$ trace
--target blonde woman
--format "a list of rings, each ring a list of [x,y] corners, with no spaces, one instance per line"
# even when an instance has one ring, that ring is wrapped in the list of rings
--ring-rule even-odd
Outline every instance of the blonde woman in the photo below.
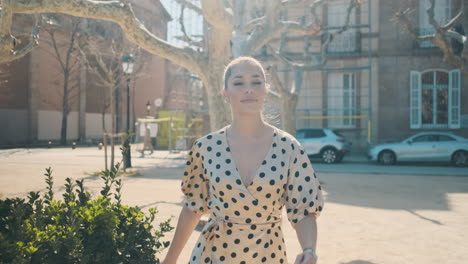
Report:
[[[265,122],[262,116],[263,105],[267,95],[265,72],[261,64],[255,59],[248,57],[240,57],[231,62],[225,69],[223,96],[232,109],[232,123],[220,130],[198,139],[194,144],[189,154],[182,182],[182,191],[185,196],[184,206],[181,212],[173,241],[163,264],[175,264],[183,248],[203,214],[210,214],[210,218],[203,230],[192,252],[189,263],[288,263],[281,225],[282,207],[286,208],[288,219],[295,229],[304,252],[296,257],[295,264],[317,264],[316,248],[317,238],[317,228],[316,219],[323,207],[323,200],[320,183],[303,148],[293,136]]]

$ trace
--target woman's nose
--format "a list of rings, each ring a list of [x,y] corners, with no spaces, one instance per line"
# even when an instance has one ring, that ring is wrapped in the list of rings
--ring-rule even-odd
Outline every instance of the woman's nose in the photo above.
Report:
[[[253,93],[253,87],[252,87],[249,85],[247,85],[245,89],[245,93],[249,94],[250,92],[250,94]]]

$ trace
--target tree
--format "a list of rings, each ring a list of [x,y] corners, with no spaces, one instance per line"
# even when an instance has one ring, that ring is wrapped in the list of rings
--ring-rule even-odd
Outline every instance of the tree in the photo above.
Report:
[[[268,47],[271,51],[271,54],[276,58],[278,62],[282,62],[288,66],[291,70],[293,75],[293,82],[289,85],[284,84],[278,74],[277,69],[277,65],[274,65],[267,67],[267,71],[270,75],[271,83],[273,89],[270,90],[270,95],[281,107],[281,119],[283,122],[283,129],[294,135],[296,130],[296,123],[295,112],[298,101],[298,97],[302,89],[303,77],[305,71],[315,71],[323,69],[328,60],[327,51],[328,47],[332,43],[336,36],[347,30],[350,26],[351,11],[359,5],[359,1],[351,0],[346,13],[347,15],[344,25],[339,29],[333,32],[324,34],[325,37],[319,54],[311,58],[310,56],[304,55],[304,62],[300,62],[294,61],[286,57],[283,53],[285,41],[285,34],[282,35],[279,48],[276,52],[269,44]],[[307,54],[309,46],[305,45],[304,53]],[[316,13],[315,6],[311,13]],[[321,24],[321,22],[317,22],[317,24]]]
[[[197,42],[198,47],[176,47],[149,32],[136,18],[130,4],[119,1],[63,0],[3,0],[2,5],[3,13],[1,30],[0,34],[3,40],[0,44],[0,53],[1,61],[9,61],[24,55],[28,50],[12,52],[15,48],[15,41],[9,30],[12,22],[12,14],[64,13],[75,16],[99,19],[115,22],[120,25],[129,40],[151,53],[167,59],[199,76],[203,83],[208,96],[208,103],[211,114],[210,119],[212,129],[217,129],[228,123],[229,116],[227,107],[223,102],[220,91],[223,86],[222,79],[222,73],[225,65],[234,57],[252,54],[287,32],[302,35],[318,35],[322,33],[323,24],[314,11],[309,14],[312,18],[308,24],[284,19],[280,14],[285,9],[293,5],[302,5],[307,4],[313,10],[327,2],[327,0],[308,1],[264,1],[264,14],[247,23],[243,23],[242,16],[247,12],[244,0],[236,0],[234,7],[231,1],[217,0],[200,0],[201,7],[185,0],[177,0],[186,8],[190,8],[204,17],[207,25],[202,42]],[[351,3],[359,1],[351,0]]]
[[[97,84],[103,87],[102,92],[103,97],[101,109],[102,117],[102,125],[103,131],[107,134],[114,134],[119,132],[120,128],[117,124],[121,119],[116,112],[121,110],[120,106],[123,74],[122,65],[122,59],[126,54],[131,54],[137,58],[133,77],[141,76],[142,70],[146,62],[145,58],[140,55],[141,51],[137,46],[124,41],[123,32],[114,24],[104,21],[90,19],[86,21],[88,31],[83,33],[79,47],[79,50],[87,68],[91,75],[96,77]],[[110,136],[111,146],[110,168],[114,166],[115,159],[114,154],[114,137]],[[110,132],[105,125],[105,116],[110,106],[111,116],[111,125]]]
[[[42,28],[47,32],[50,38],[50,43],[53,48],[53,52],[49,52],[57,61],[60,67],[60,70],[63,76],[61,108],[62,114],[60,144],[66,145],[67,139],[67,134],[68,118],[70,111],[70,104],[79,94],[72,95],[72,89],[76,89],[78,87],[73,85],[71,80],[73,73],[80,69],[80,62],[77,48],[78,40],[81,30],[81,19],[74,17],[66,17],[48,14],[42,18],[46,23]],[[60,43],[56,35],[59,32],[66,32],[66,37],[64,42]]]
[[[430,41],[436,45],[442,52],[444,62],[452,65],[460,69],[464,74],[468,76],[468,44],[467,40],[468,26],[468,3],[464,0],[460,0],[461,7],[459,12],[445,24],[440,24],[435,18],[435,0],[428,0],[431,6],[426,10],[429,24],[435,29],[433,34],[422,35],[418,34],[417,30],[409,16],[414,13],[415,7],[409,7],[396,13],[392,20],[396,23],[402,26],[405,31],[409,34],[411,38],[419,43],[426,41]],[[463,47],[460,49],[456,49],[452,44],[453,40]]]

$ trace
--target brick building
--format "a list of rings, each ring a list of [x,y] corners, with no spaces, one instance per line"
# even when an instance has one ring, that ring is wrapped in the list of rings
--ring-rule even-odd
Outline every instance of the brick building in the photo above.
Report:
[[[41,38],[40,45],[22,59],[0,66],[1,77],[0,86],[0,122],[4,125],[0,132],[0,146],[31,144],[50,140],[57,141],[60,137],[63,84],[63,75],[55,57],[51,39],[43,29],[40,33]],[[70,78],[70,109],[68,117],[67,140],[82,140],[100,138],[103,132],[103,122],[110,131],[110,117],[108,108],[104,117],[104,123],[102,116],[105,93],[104,89],[83,63],[77,61],[77,65]],[[135,76],[130,80],[131,116],[131,125],[136,118],[146,116],[147,112],[146,105],[147,101],[153,102],[157,98],[165,98],[168,74],[168,64],[166,60],[143,51],[143,56],[147,58],[141,74]],[[139,20],[154,34],[161,38],[166,39],[167,31],[167,23],[172,19],[159,1],[140,0],[133,2],[133,8]],[[121,123],[119,131],[125,131],[126,103],[126,78],[122,78],[122,82],[118,86],[120,90],[120,106],[116,111]],[[57,30],[56,37],[60,54],[64,56],[65,48],[59,43],[66,44],[69,32]],[[14,17],[20,23],[14,23],[19,31],[23,28],[27,28],[27,19],[23,16]],[[67,28],[70,24],[66,16],[60,16],[63,27]],[[91,24],[83,23],[83,30],[88,30]],[[76,54],[71,60],[76,60]]]
[[[373,144],[391,140],[400,140],[415,133],[429,130],[448,131],[468,138],[468,84],[463,81],[463,75],[460,70],[443,62],[440,50],[429,42],[419,44],[412,40],[408,34],[403,32],[402,27],[390,21],[396,12],[409,7],[416,8],[411,18],[419,33],[426,34],[434,31],[428,22],[426,10],[428,6],[429,0],[417,0],[413,6],[407,1],[364,0],[350,15],[350,28],[335,39],[325,52],[329,61],[321,69],[305,70],[296,113],[296,128],[328,127],[339,131],[351,140],[356,151],[364,151],[369,143]],[[315,58],[322,52],[324,36],[305,37],[288,33],[284,39],[283,53],[291,59],[301,62]],[[325,32],[334,32],[345,24],[349,0],[331,0],[317,10],[326,27]],[[435,3],[435,19],[442,24],[447,22],[456,15],[460,2],[456,1],[442,0]],[[311,11],[305,2],[303,7],[295,5],[281,14],[282,18],[309,23]],[[249,2],[244,21],[260,16],[265,12],[262,1]],[[280,76],[285,84],[291,84],[293,76],[291,69],[284,64],[279,65]],[[255,55],[266,64],[272,63],[275,59],[264,50]],[[273,44],[278,48],[280,40]]]

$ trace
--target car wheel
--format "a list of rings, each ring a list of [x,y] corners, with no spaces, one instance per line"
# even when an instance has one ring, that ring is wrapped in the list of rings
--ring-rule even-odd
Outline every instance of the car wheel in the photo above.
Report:
[[[452,163],[453,165],[458,167],[462,167],[466,165],[467,165],[468,161],[468,153],[467,153],[463,151],[456,151],[452,156]]]
[[[392,165],[396,163],[396,158],[395,154],[391,151],[387,150],[383,151],[379,154],[379,156],[378,160],[381,164],[388,165]]]
[[[337,151],[331,148],[327,148],[322,151],[321,154],[322,161],[329,164],[334,163],[336,162],[338,158],[338,154]]]

